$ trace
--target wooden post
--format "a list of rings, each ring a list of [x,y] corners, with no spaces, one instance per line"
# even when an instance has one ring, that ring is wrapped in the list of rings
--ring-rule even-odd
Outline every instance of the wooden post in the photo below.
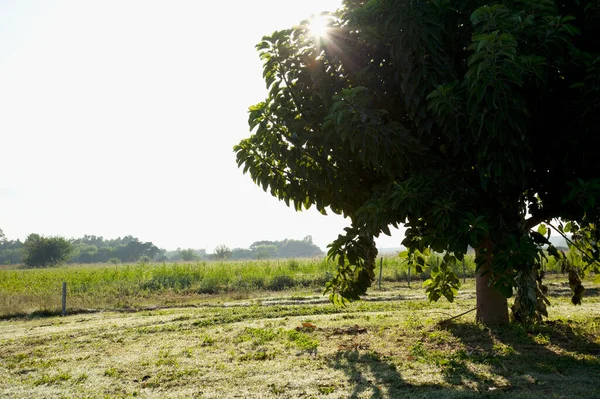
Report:
[[[382,275],[382,269],[383,261],[383,257],[381,257],[380,260],[380,266],[379,283],[379,289],[381,289]]]
[[[464,256],[462,261],[463,271],[463,283],[467,282],[466,281],[466,271],[465,260]]]
[[[410,289],[411,279],[411,267],[409,263],[407,268],[408,272],[407,274],[408,282],[408,286]]]
[[[67,295],[66,282],[63,282],[62,285],[62,316],[66,316],[66,299]]]

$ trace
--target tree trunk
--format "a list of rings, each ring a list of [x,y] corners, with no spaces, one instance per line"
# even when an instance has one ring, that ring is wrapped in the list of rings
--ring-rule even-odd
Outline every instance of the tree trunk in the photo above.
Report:
[[[489,285],[490,273],[489,259],[476,273],[476,289],[477,311],[476,320],[481,323],[487,326],[494,326],[506,324],[509,322],[507,297],[506,298]],[[480,252],[476,251],[477,255]]]

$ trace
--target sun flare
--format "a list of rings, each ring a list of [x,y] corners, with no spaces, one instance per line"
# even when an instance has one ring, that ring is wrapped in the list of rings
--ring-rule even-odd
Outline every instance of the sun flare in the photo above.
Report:
[[[330,19],[322,15],[314,15],[310,20],[308,27],[310,35],[314,37],[325,37],[328,33]]]

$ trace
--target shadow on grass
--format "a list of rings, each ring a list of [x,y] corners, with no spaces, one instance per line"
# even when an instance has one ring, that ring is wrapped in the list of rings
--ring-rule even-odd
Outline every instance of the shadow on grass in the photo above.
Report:
[[[513,324],[493,331],[475,323],[461,323],[451,324],[444,328],[454,339],[454,345],[425,349],[423,355],[415,359],[417,367],[435,367],[442,375],[444,383],[413,383],[405,380],[393,360],[372,351],[345,350],[337,352],[328,362],[328,366],[335,370],[342,370],[347,378],[346,382],[351,388],[350,398],[495,398],[600,398],[596,377],[600,374],[600,346],[595,337],[600,317],[591,317],[586,325],[559,321],[547,322],[532,329]]]
[[[0,315],[0,321],[25,320],[30,320],[47,318],[58,317],[62,315],[62,310],[37,310],[32,312],[20,312]],[[70,316],[82,314],[98,313],[103,310],[89,309],[73,309],[68,311],[66,316]]]
[[[352,399],[363,398],[387,398],[391,399],[400,398],[409,398],[432,399],[488,397],[493,398],[500,397],[501,392],[495,392],[482,396],[479,392],[467,391],[458,387],[450,387],[437,384],[413,384],[404,380],[393,362],[382,357],[376,352],[362,352],[349,350],[338,352],[333,358],[328,361],[328,366],[334,369],[343,371],[347,377],[347,382],[352,388],[352,393],[347,397]]]
[[[370,398],[375,398],[392,397],[386,392],[405,388],[405,384],[394,365],[381,359],[378,354],[373,352],[364,353],[349,350],[337,352],[335,357],[330,360],[329,366],[335,369],[342,369],[348,378],[348,383],[354,386],[352,393],[349,398],[364,397],[370,393]]]
[[[477,391],[499,390],[513,393],[520,397],[559,398],[596,398],[600,397],[597,385],[597,377],[600,373],[600,346],[595,340],[594,336],[597,331],[587,331],[581,326],[557,320],[547,322],[534,328],[512,325],[502,328],[491,330],[474,323],[452,324],[444,328],[461,341],[463,348],[449,356],[442,373],[446,382],[453,385],[466,385],[475,386]],[[487,369],[496,377],[494,381],[486,380],[485,374],[477,371],[482,368]],[[592,318],[590,325],[597,325],[600,321],[600,317]]]

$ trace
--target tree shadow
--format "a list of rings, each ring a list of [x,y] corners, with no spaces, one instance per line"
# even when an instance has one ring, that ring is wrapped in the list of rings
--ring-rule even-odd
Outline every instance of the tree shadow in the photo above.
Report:
[[[335,356],[328,361],[328,366],[336,370],[341,370],[348,376],[347,382],[353,386],[352,391],[347,397],[351,399],[366,398],[376,399],[383,398],[389,399],[402,398],[440,398],[449,399],[482,397],[479,393],[466,391],[461,388],[454,388],[437,384],[414,384],[404,380],[393,362],[372,351],[366,352],[352,350],[338,351]],[[495,393],[489,397],[496,397]]]
[[[439,330],[424,331],[425,345],[421,346],[423,354],[414,356],[416,362],[428,363],[440,370],[443,383],[416,383],[405,380],[396,366],[398,361],[371,350],[341,350],[327,360],[328,367],[343,371],[351,388],[350,398],[479,398],[483,397],[542,398],[599,398],[600,394],[597,385],[597,377],[600,373],[600,343],[593,335],[595,327],[585,329],[581,324],[559,321],[547,321],[530,329],[516,324],[492,330],[475,323],[457,323],[449,324]],[[447,331],[448,341],[435,345],[435,337],[440,337],[440,330]],[[591,317],[589,323],[599,325],[600,317]],[[428,348],[428,341],[436,347]]]
[[[455,323],[443,327],[461,341],[463,347],[450,356],[442,372],[445,381],[452,385],[471,386],[481,393],[492,390],[509,391],[517,391],[528,397],[593,398],[600,397],[600,392],[597,387],[597,377],[600,373],[600,346],[590,334],[586,334],[578,325],[558,320],[546,322],[531,328],[518,325],[512,325],[492,330],[475,323]],[[490,381],[480,369],[489,369],[495,378]]]
[[[360,353],[359,351],[348,350],[337,352],[335,356],[329,362],[329,366],[334,369],[343,370],[348,378],[348,383],[355,385],[349,398],[353,398],[364,397],[370,393],[370,398],[379,398],[392,397],[387,393],[396,390],[405,388],[406,384],[396,369],[395,365],[382,359],[377,353],[373,352]]]

